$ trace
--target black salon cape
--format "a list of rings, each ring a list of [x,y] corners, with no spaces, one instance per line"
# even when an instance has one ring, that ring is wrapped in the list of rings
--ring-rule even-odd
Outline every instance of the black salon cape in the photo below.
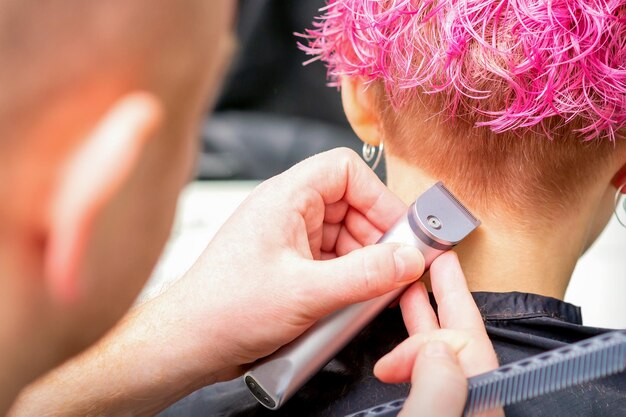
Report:
[[[409,384],[390,385],[379,382],[371,373],[375,362],[407,337],[399,309],[386,310],[300,391],[278,411],[271,411],[258,404],[246,388],[241,378],[202,389],[181,400],[162,413],[162,417],[186,416],[273,417],[284,416],[299,417],[316,416],[340,417],[408,395]],[[501,365],[603,333],[609,330],[582,326],[580,308],[556,299],[525,293],[495,293],[480,292],[472,294],[482,314]],[[618,375],[605,378],[505,408],[506,416],[558,417],[595,416],[626,417],[626,372]]]

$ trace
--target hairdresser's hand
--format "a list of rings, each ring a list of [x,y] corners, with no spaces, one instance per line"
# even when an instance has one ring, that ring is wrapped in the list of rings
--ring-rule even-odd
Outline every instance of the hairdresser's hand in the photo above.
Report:
[[[374,372],[381,381],[392,383],[412,381],[412,389],[401,416],[428,416],[457,417],[462,414],[467,394],[467,377],[496,369],[498,362],[493,347],[488,337],[479,311],[469,291],[457,258],[453,252],[448,252],[435,260],[430,269],[431,284],[438,308],[438,316],[431,306],[425,286],[420,282],[413,284],[401,299],[403,315],[410,337],[377,363]],[[484,415],[503,416],[502,410],[496,410]]]
[[[364,162],[352,151],[342,149],[324,153],[311,158],[259,186],[224,225],[198,261],[167,297],[181,302],[168,302],[185,323],[196,349],[197,359],[204,356],[204,363],[213,363],[217,357],[228,378],[242,372],[240,367],[271,353],[298,336],[320,318],[346,305],[370,299],[416,280],[423,272],[424,260],[416,248],[390,244],[371,246],[406,210],[405,204],[391,193]]]
[[[203,386],[241,374],[247,364],[274,351],[295,338],[322,316],[346,305],[374,297],[415,280],[423,271],[423,258],[416,249],[390,245],[365,246],[374,243],[406,210],[405,205],[387,190],[370,169],[352,151],[336,150],[313,157],[259,186],[222,228],[197,262],[185,276],[161,295],[136,308],[118,326],[93,348],[48,375],[26,393],[16,415],[152,415],[183,396]]]

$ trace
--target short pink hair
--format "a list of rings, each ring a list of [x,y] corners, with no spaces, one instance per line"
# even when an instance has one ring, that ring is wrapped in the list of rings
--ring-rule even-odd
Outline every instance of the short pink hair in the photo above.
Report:
[[[442,93],[446,107],[454,117],[461,109],[481,116],[476,126],[486,126],[497,133],[519,129],[540,128],[550,135],[547,120],[558,118],[557,126],[577,120],[578,132],[586,139],[602,137],[614,140],[626,123],[626,0],[330,0],[327,6],[321,10],[324,14],[314,22],[314,28],[306,31],[301,49],[328,64],[330,81],[336,86],[340,76],[359,76],[368,82],[381,81],[394,106],[402,106],[417,93]]]

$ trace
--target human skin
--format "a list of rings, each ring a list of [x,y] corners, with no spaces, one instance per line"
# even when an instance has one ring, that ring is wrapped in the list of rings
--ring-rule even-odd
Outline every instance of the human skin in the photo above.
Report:
[[[488,207],[473,206],[472,201],[464,201],[482,222],[482,226],[456,247],[464,273],[459,270],[453,274],[463,275],[468,282],[450,293],[469,295],[468,290],[497,292],[518,291],[540,294],[562,299],[577,260],[595,240],[604,228],[613,213],[613,200],[617,187],[626,182],[625,152],[623,147],[616,147],[616,154],[609,162],[598,167],[598,179],[584,190],[584,196],[576,207],[567,207],[548,228],[540,228],[544,221],[539,217],[535,227],[524,226],[517,215],[509,211],[496,195]],[[463,351],[458,347],[461,343],[457,332],[449,333],[449,329],[440,330],[435,314],[429,307],[426,288],[441,292],[441,282],[437,282],[431,271],[430,277],[425,277],[403,296],[402,308],[408,330],[415,334],[377,364],[376,373],[384,382],[405,382],[411,380],[409,370],[413,370],[413,390],[404,415],[460,415],[466,397],[457,395],[461,389],[448,389],[447,402],[431,401],[431,395],[442,387],[463,386],[462,375],[469,376],[478,373],[474,367],[489,364],[482,372],[496,367],[497,363],[489,360],[494,348],[484,346],[487,357],[481,355],[481,349]],[[377,147],[385,137],[387,184],[407,204],[437,181],[447,178],[435,178],[417,164],[409,162],[405,156],[395,152],[394,141],[400,140],[386,132],[372,89],[367,89],[360,78],[343,77],[341,85],[344,111],[356,134],[366,143]],[[464,314],[453,305],[451,309],[442,308],[438,311],[442,329],[449,326],[445,321],[452,317],[458,321],[454,326],[471,329],[475,341],[485,340],[486,336],[482,320],[473,320],[475,305]],[[445,124],[439,119],[440,115],[430,115],[425,112],[416,116],[422,127],[411,132],[417,144],[425,134],[444,138]],[[448,347],[439,345],[432,348],[433,359],[421,348],[432,338],[448,343]],[[450,351],[458,356],[457,360],[450,359]]]
[[[286,172],[260,185],[224,225],[189,272],[160,296],[135,309],[99,344],[45,377],[24,393],[10,415],[152,415],[177,399],[202,386],[240,376],[253,361],[269,354],[295,338],[320,318],[339,308],[377,296],[416,280],[423,273],[424,259],[416,248],[393,244],[373,245],[406,209],[405,205],[390,192],[353,151],[338,149],[310,158]]]
[[[202,386],[239,376],[252,361],[269,353],[299,334],[315,320],[344,305],[370,298],[414,280],[423,271],[423,260],[417,251],[391,244],[362,247],[376,241],[406,209],[351,151],[337,150],[310,159],[259,187],[226,223],[195,265],[179,282],[158,297],[132,311],[117,328],[96,346],[44,378],[24,393],[10,415],[30,415],[51,412],[56,415],[152,415],[182,396]],[[441,330],[422,284],[413,285],[401,299],[405,321],[411,337],[380,362],[376,369],[377,376],[388,382],[405,382],[415,367],[414,383],[418,384],[407,404],[409,410],[417,404],[422,412],[430,410],[458,415],[463,405],[465,377],[497,367],[497,360],[454,253],[446,253],[433,263],[430,274],[436,281],[435,295],[440,304]],[[446,410],[423,396],[434,391],[449,399]],[[421,348],[428,340],[447,343],[424,355]],[[419,385],[425,379],[430,380],[428,391]],[[398,248],[407,251],[397,263]],[[81,396],[75,396],[76,383],[81,384]],[[233,263],[233,254],[246,261]],[[417,366],[424,360],[428,360],[428,366]]]
[[[412,387],[401,416],[411,417],[428,416],[455,417],[462,415],[467,393],[467,377],[490,371],[498,366],[498,360],[488,336],[480,313],[472,297],[455,253],[447,252],[433,261],[429,271],[434,296],[437,303],[437,312],[431,307],[426,286],[420,281],[412,285],[403,295],[400,302],[405,323],[410,336],[388,354],[379,360],[374,369],[375,375],[384,382],[392,383],[411,382]],[[500,408],[480,415],[494,417],[505,415]]]
[[[132,302],[153,267],[167,237],[179,191],[189,177],[195,150],[194,129],[215,93],[232,43],[228,35],[232,3],[192,1],[169,6],[191,20],[179,23],[186,29],[181,55],[165,61],[180,64],[160,75],[156,86],[130,82],[145,74],[98,73],[48,107],[45,118],[32,123],[15,150],[2,156],[7,177],[1,192],[7,192],[7,183],[19,185],[3,207],[0,249],[1,277],[6,277],[0,313],[12,320],[2,328],[0,351],[2,358],[0,413],[8,408],[19,389],[92,344],[119,319]],[[270,353],[297,336],[317,319],[344,305],[370,298],[416,279],[424,265],[417,250],[388,245],[359,249],[375,241],[407,207],[391,194],[353,153],[340,151],[312,160],[259,188],[184,278],[167,293],[130,313],[104,340],[27,389],[12,411],[15,415],[69,414],[150,414],[196,387],[239,375],[248,363]]]
[[[33,115],[25,130],[10,130],[5,118],[13,110],[2,108],[3,151],[0,157],[3,166],[0,195],[7,197],[0,208],[0,276],[4,285],[0,298],[0,313],[5,318],[0,325],[0,414],[4,414],[21,388],[91,345],[116,323],[129,307],[152,270],[170,230],[179,191],[189,179],[196,148],[196,129],[216,91],[233,44],[229,34],[233,10],[233,1],[159,2],[156,10],[143,10],[139,4],[106,7],[109,28],[122,16],[140,13],[148,23],[125,19],[157,36],[167,37],[167,43],[156,53],[157,69],[131,54],[127,61],[114,53],[125,48],[125,42],[112,49],[111,65],[81,75],[80,80],[55,95],[41,93],[42,99],[49,99],[44,113]],[[311,160],[276,186],[261,185],[238,222],[231,222],[223,244],[215,243],[193,271],[173,290],[123,322],[136,324],[135,329],[104,348],[94,348],[91,352],[106,352],[119,361],[109,360],[101,368],[92,363],[87,372],[56,380],[66,389],[70,380],[77,383],[65,394],[55,399],[82,398],[82,390],[92,382],[116,391],[103,399],[110,402],[124,385],[111,385],[102,368],[129,377],[129,395],[138,375],[146,375],[145,389],[152,388],[153,377],[179,367],[181,386],[209,382],[238,372],[239,366],[271,352],[303,331],[318,317],[345,304],[373,296],[415,279],[424,267],[420,253],[414,249],[382,246],[333,261],[336,246],[353,246],[352,226],[345,226],[344,216],[357,221],[359,239],[380,235],[405,208],[353,153],[344,150]],[[255,296],[260,294],[254,318],[261,323],[251,328],[250,348],[236,352],[234,338],[248,336],[231,323],[252,323],[249,309]],[[309,291],[289,290],[302,275],[284,275],[284,271],[308,271]],[[276,263],[268,262],[269,248],[265,239],[273,233],[285,234],[282,247],[273,239]],[[30,57],[41,59],[40,34],[24,33],[22,38],[33,43]],[[45,410],[24,411],[25,415],[53,414],[43,391],[36,394]],[[83,48],[77,56],[58,49],[63,58],[81,60],[91,52]],[[241,242],[258,262],[242,262]],[[186,307],[187,326],[178,320],[182,305]],[[326,260],[316,268],[304,267],[322,256]],[[50,57],[51,70],[66,63]],[[136,352],[119,349],[139,342]],[[139,367],[132,369],[123,360],[131,358]],[[163,334],[173,337],[162,350]],[[284,320],[282,328],[274,322],[276,314]],[[331,279],[343,276],[345,287]],[[71,22],[73,14],[58,13]],[[48,15],[37,16],[46,25]],[[90,413],[73,411],[68,407],[70,415]],[[51,12],[64,5],[49,5]],[[40,78],[33,75],[33,90]],[[230,352],[227,362],[219,355]],[[121,23],[120,31],[132,30]],[[68,49],[82,47],[79,41]],[[150,357],[147,343],[156,355]],[[181,338],[180,330],[191,332]],[[99,406],[95,400],[88,410]]]
[[[77,81],[51,93],[38,91],[39,81],[67,63],[55,55],[48,56],[38,43],[47,41],[41,32],[20,34],[33,60],[47,55],[50,68],[45,75],[28,77],[31,85],[23,86],[27,93],[39,93],[39,99],[27,106],[29,95],[19,96],[20,89],[7,89],[17,95],[3,97],[0,121],[2,140],[0,193],[3,197],[0,209],[0,274],[3,290],[0,294],[0,313],[4,318],[0,325],[0,414],[5,414],[20,389],[93,343],[115,324],[128,309],[150,274],[169,233],[179,191],[188,180],[196,148],[196,128],[215,92],[227,61],[230,47],[229,30],[232,3],[227,1],[205,2],[191,0],[174,4],[157,3],[164,10],[145,11],[138,5],[120,6],[109,18],[125,16],[128,11],[140,13],[150,24],[134,23],[138,27],[170,37],[172,28],[161,14],[169,8],[168,20],[194,19],[186,29],[195,29],[171,40],[174,44],[183,38],[186,48],[163,47],[157,59],[166,54],[179,65],[186,64],[187,78],[181,83],[175,70],[167,64],[152,73],[136,74],[149,67],[141,58],[112,61],[104,68],[75,76]],[[79,57],[64,53],[67,45],[59,43],[58,56],[82,61],[91,51],[83,50]],[[20,116],[14,123],[7,123],[7,116],[14,113]],[[44,12],[39,18],[43,28],[48,22]],[[53,11],[69,5],[45,5]],[[68,17],[62,11],[51,16]],[[39,107],[46,107],[43,113],[35,112]],[[32,5],[23,5],[26,14]],[[128,51],[120,44],[121,55]],[[51,27],[63,31],[53,21]],[[203,49],[191,53],[193,46]],[[8,108],[13,101],[16,109]],[[5,67],[14,68],[8,61]]]
[[[562,299],[577,261],[584,252],[596,239],[602,231],[613,213],[613,200],[617,186],[626,182],[624,175],[626,164],[626,147],[619,143],[612,158],[597,165],[596,180],[588,182],[575,206],[568,205],[561,207],[560,211],[551,213],[554,220],[546,221],[539,204],[536,211],[522,218],[495,194],[487,206],[470,201],[463,201],[482,222],[482,226],[456,247],[470,290],[502,292],[513,291],[529,292]],[[445,175],[437,178],[396,151],[395,143],[401,139],[391,135],[385,129],[373,89],[368,89],[361,78],[343,77],[341,85],[341,91],[344,111],[355,132],[364,142],[377,146],[384,138],[387,170],[387,184],[404,202],[409,203],[440,179],[446,183]],[[419,122],[419,128],[411,131],[416,144],[428,136],[446,138],[445,115],[434,115],[423,112],[410,116]]]

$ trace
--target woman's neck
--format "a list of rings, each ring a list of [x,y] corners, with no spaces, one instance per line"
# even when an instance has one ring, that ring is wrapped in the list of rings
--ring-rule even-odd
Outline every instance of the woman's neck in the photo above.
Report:
[[[550,230],[529,232],[513,220],[514,216],[508,216],[504,209],[498,209],[495,200],[494,205],[487,214],[475,210],[474,214],[482,221],[482,225],[454,249],[458,254],[471,291],[509,292],[514,291],[533,293],[562,299],[577,261],[584,249],[587,238],[587,229],[581,226],[581,218],[585,213],[580,212],[575,216],[561,219]],[[388,157],[387,172],[389,187],[408,204],[437,181],[417,168],[397,158]]]

